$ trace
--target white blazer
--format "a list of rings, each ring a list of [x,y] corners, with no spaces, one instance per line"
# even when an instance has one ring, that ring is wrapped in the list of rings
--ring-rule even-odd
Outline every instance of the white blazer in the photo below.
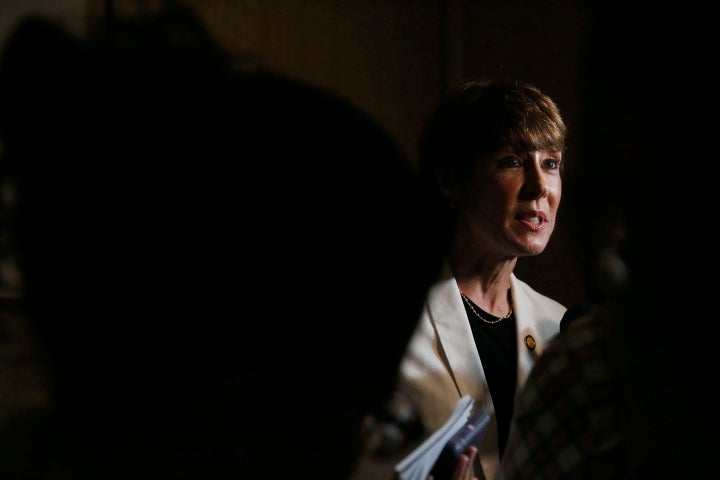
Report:
[[[491,421],[479,451],[480,462],[486,479],[495,479],[500,461],[497,440],[497,424],[484,370],[455,278],[447,263],[442,275],[429,291],[417,327],[411,338],[400,367],[399,376],[399,392],[416,408],[424,427],[430,432],[439,428],[449,417],[454,406],[462,395],[469,394],[475,399],[475,410],[482,409],[490,414]],[[517,339],[518,365],[516,399],[537,357],[549,339],[559,332],[559,323],[567,308],[558,302],[536,291],[512,274],[511,279],[511,292],[517,328]],[[529,335],[534,339],[535,347],[532,351],[528,346],[533,343],[525,340]],[[481,479],[483,474],[475,472]]]

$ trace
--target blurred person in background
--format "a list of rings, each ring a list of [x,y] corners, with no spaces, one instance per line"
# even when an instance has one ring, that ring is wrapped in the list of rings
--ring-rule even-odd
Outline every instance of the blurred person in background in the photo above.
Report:
[[[574,319],[546,349],[531,373],[517,408],[499,479],[596,479],[713,478],[716,470],[714,452],[719,424],[712,382],[720,368],[716,345],[719,332],[712,299],[716,297],[713,217],[720,169],[713,147],[717,126],[718,97],[714,80],[718,65],[718,42],[711,9],[691,2],[678,7],[654,6],[620,14],[607,4],[596,7],[587,66],[589,80],[583,142],[588,186],[578,203],[580,238],[590,245],[588,277],[596,279],[593,299],[599,308]]]
[[[44,18],[27,18],[16,27],[6,45],[0,65],[0,133],[7,180],[13,183],[17,196],[7,227],[13,235],[23,280],[23,307],[41,347],[51,395],[49,408],[30,410],[9,420],[0,430],[0,479],[247,478],[296,475],[333,479],[345,478],[352,472],[363,444],[363,421],[385,404],[394,388],[398,363],[417,320],[427,289],[440,270],[443,240],[426,227],[428,200],[408,161],[382,129],[357,108],[327,92],[264,69],[238,70],[190,10],[175,8],[116,22],[106,38],[77,38]]]

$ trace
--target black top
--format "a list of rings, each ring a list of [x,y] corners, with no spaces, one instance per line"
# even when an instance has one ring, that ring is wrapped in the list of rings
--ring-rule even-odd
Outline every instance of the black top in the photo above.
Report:
[[[482,321],[472,310],[468,304],[464,303],[469,320],[476,346],[480,356],[495,409],[498,426],[498,443],[500,456],[502,456],[509,433],[510,421],[513,414],[514,397],[517,380],[517,346],[516,323],[514,312],[507,318],[492,324]],[[476,311],[483,317],[492,322],[500,318],[487,313],[468,299]]]

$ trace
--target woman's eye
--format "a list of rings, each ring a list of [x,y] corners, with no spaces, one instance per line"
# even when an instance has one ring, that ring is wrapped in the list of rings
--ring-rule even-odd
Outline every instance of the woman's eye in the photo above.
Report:
[[[550,157],[551,158],[547,158],[543,161],[544,167],[544,168],[549,169],[559,169],[560,163],[557,159]]]
[[[512,155],[514,156],[507,156],[500,159],[498,163],[501,168],[511,168],[518,167],[522,166],[522,161],[519,157]]]

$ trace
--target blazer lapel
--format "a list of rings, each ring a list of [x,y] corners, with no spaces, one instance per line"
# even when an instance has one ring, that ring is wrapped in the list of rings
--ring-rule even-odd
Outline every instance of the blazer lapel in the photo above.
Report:
[[[438,342],[437,347],[441,357],[458,390],[459,395],[469,394],[476,398],[477,405],[485,410],[494,411],[490,397],[486,395],[487,389],[487,382],[462,300],[455,280],[448,266],[441,278],[429,293],[428,300],[428,312],[430,321],[436,331]]]

